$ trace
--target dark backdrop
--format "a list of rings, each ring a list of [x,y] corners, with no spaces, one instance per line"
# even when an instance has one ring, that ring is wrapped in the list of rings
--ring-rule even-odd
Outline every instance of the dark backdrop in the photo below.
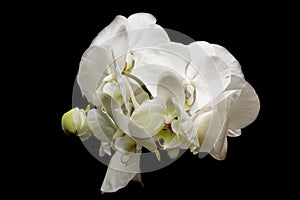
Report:
[[[32,93],[37,94],[39,98],[34,98],[35,104],[33,108],[35,126],[29,132],[34,135],[33,145],[27,145],[28,152],[25,161],[20,161],[22,177],[18,182],[21,188],[25,186],[26,190],[23,194],[28,194],[32,197],[59,199],[128,199],[178,197],[182,194],[188,198],[202,199],[220,197],[241,199],[248,197],[259,198],[263,195],[271,196],[280,192],[281,174],[277,164],[284,162],[280,145],[273,140],[279,136],[275,134],[282,129],[271,119],[276,113],[272,107],[275,103],[272,97],[278,90],[270,79],[275,76],[276,66],[268,62],[278,55],[272,37],[281,19],[273,5],[255,5],[248,3],[230,5],[213,2],[209,5],[202,3],[198,5],[185,2],[173,3],[165,8],[153,3],[145,4],[130,2],[125,2],[123,6],[113,2],[111,6],[100,4],[91,4],[82,2],[77,4],[64,5],[56,4],[33,5],[31,9],[27,10],[12,24],[25,39],[20,49],[27,55],[24,59],[28,67],[22,71],[31,73],[34,78],[30,83]],[[142,174],[145,189],[137,183],[131,182],[127,187],[113,194],[100,195],[100,189],[107,167],[96,160],[85,148],[77,138],[66,136],[61,129],[60,121],[62,114],[72,108],[72,90],[81,57],[95,36],[119,14],[127,16],[137,12],[150,12],[157,18],[157,23],[164,27],[182,32],[196,40],[203,40],[224,46],[234,55],[241,64],[247,81],[251,83],[261,100],[261,111],[256,121],[242,131],[242,135],[237,138],[228,138],[229,145],[226,161],[218,161],[208,156],[202,159],[187,152],[185,155],[169,166],[158,171]],[[28,100],[27,95],[22,96]]]

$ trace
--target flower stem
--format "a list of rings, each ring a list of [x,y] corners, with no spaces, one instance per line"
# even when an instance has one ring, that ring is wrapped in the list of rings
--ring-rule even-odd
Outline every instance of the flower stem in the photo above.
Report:
[[[148,95],[150,99],[153,99],[153,97],[151,93],[147,88],[145,85],[140,79],[133,75],[127,72],[122,72],[122,74],[136,81],[141,87]]]

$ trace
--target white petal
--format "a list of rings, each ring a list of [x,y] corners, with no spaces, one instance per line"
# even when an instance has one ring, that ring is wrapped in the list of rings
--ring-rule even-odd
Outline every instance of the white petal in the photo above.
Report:
[[[91,47],[93,46],[100,47],[106,50],[108,58],[109,63],[108,64],[112,65],[114,60],[113,55],[112,57],[112,52],[114,53],[116,61],[121,69],[124,67],[125,62],[129,44],[128,32],[129,28],[129,23],[127,19],[125,17],[118,15],[110,24],[101,31],[93,41],[91,45]]]
[[[120,96],[120,89],[119,91],[118,83],[115,81],[111,82],[109,82],[104,84],[103,88],[101,90],[105,93],[115,98]]]
[[[193,120],[196,126],[196,129],[199,142],[202,143],[205,136],[209,127],[212,116],[212,111],[207,111],[209,112],[204,112],[200,114],[199,114],[193,116]]]
[[[211,116],[209,127],[205,135],[200,148],[200,152],[210,152],[214,145],[224,132],[224,129],[228,130],[226,129],[228,128],[223,126],[228,119],[229,111],[230,111],[232,103],[237,97],[240,92],[239,90],[233,90],[231,91],[226,91],[218,96],[216,99],[219,99],[214,101],[213,100],[215,106],[212,108],[211,113],[212,111]]]
[[[211,156],[218,160],[224,160],[226,158],[227,148],[227,134],[228,120],[226,120],[223,125],[222,129],[218,138],[215,144],[210,152],[209,152]]]
[[[205,41],[196,41],[198,42],[194,42],[201,47],[208,55],[209,56],[215,56],[216,54],[216,53],[215,49],[213,45]]]
[[[135,176],[137,174],[133,173],[121,172],[122,171],[115,170],[109,167],[108,167],[104,180],[102,184],[101,189],[102,193],[108,193],[115,192],[124,187],[127,186],[131,179],[132,180]]]
[[[227,137],[225,136],[223,140],[218,140],[218,141],[215,145],[211,152],[210,153],[211,156],[218,160],[224,160],[226,157],[228,144],[227,141]]]
[[[92,104],[96,105],[95,98],[95,92],[99,85],[101,84],[104,77],[104,74],[108,65],[108,56],[106,52],[103,48],[99,47],[89,47],[85,52],[81,59],[79,71],[77,76],[77,80],[82,93],[87,99]]]
[[[197,76],[193,81],[191,81],[194,86],[196,93],[195,91],[195,96],[192,96],[196,99],[193,101],[195,101],[190,109],[190,113],[193,114],[195,114],[198,110],[202,108],[210,102],[212,101],[212,98],[211,93],[208,86],[207,85],[206,81],[201,76]]]
[[[173,120],[171,124],[171,128],[174,134],[175,133],[176,135],[180,135],[184,136],[182,132],[181,131],[181,124],[179,120]]]
[[[185,64],[189,63],[191,59],[191,54],[188,46],[184,45],[180,43],[172,42],[168,43],[162,44],[157,48],[159,49],[169,53],[169,56],[174,55],[174,56],[175,57],[171,57],[171,61],[173,61],[173,64],[176,65],[176,62],[174,62],[173,58],[177,61],[180,62],[182,62],[184,68],[185,67],[187,66]]]
[[[159,156],[155,142],[151,135],[141,128],[131,120],[127,117],[124,114],[121,108],[118,104],[113,98],[108,95],[104,93],[100,95],[101,102],[102,102],[106,112],[114,121],[119,128],[128,135],[132,137],[137,143],[138,144],[143,146],[149,150],[156,153],[156,154],[159,160]]]
[[[109,143],[103,142],[102,141],[100,147],[99,152],[99,156],[102,157],[106,154],[109,154],[107,155],[111,156],[111,151]]]
[[[178,104],[183,106],[185,102],[184,91],[180,78],[173,73],[169,72],[170,71],[165,71],[164,73],[160,75],[158,82],[157,89],[157,93],[158,97],[159,97],[165,100],[165,101],[171,98],[176,98]]]
[[[193,122],[188,115],[188,114],[183,111],[186,115],[182,114],[178,117],[181,119],[177,120],[173,120],[171,124],[171,126],[172,132],[168,131],[161,131],[157,136],[162,139],[163,139],[162,146],[167,149],[180,147],[181,149],[185,149],[189,148],[192,143],[195,147],[199,147],[199,142],[198,142],[196,129],[194,126]]]
[[[136,56],[139,59],[136,59],[137,66],[142,65],[149,64],[162,65],[175,71],[183,77],[185,76],[185,69],[191,59],[190,51],[189,51],[188,47],[179,43],[169,42],[171,43],[166,43],[154,48],[141,49],[139,50],[134,52]]]
[[[99,100],[97,101],[100,101],[100,109],[103,109],[106,114],[111,118],[114,119],[113,116],[113,110],[116,109],[120,109],[121,111],[121,107],[116,100],[109,95],[105,93],[101,92],[98,94]]]
[[[141,154],[139,153],[127,153],[125,154],[117,150],[111,159],[111,160],[109,164],[109,167],[119,171],[131,173],[139,173],[140,171],[140,158]]]
[[[163,116],[165,112],[163,102],[161,99],[155,98],[156,99],[146,101],[132,113],[131,119],[138,125],[151,135],[154,135],[160,131],[164,124],[164,116]]]
[[[198,41],[197,44],[201,46],[207,53],[209,56],[217,58],[223,61],[227,66],[230,70],[231,74],[234,74],[243,78],[244,76],[242,72],[241,67],[239,63],[235,58],[228,50],[221,46],[216,44],[211,44],[207,42],[203,41]]]
[[[99,111],[95,109],[91,109],[88,113],[87,118],[89,126],[91,129],[95,137],[99,140],[103,142],[111,143],[114,135],[116,131],[116,128],[115,128],[113,123],[110,120],[102,111]]]
[[[180,117],[181,124],[182,130],[181,130],[187,139],[187,145],[189,145],[185,148],[187,148],[192,144],[197,147],[199,147],[199,142],[197,136],[197,130],[190,116],[184,111],[182,111],[182,113]]]
[[[104,43],[103,46],[105,46],[107,50],[109,53],[108,54],[110,57],[110,65],[112,65],[113,70],[118,80],[123,76],[121,76],[121,72],[123,69],[125,65],[126,60],[129,46],[129,39],[128,32],[125,27],[124,30],[120,33],[116,35],[112,35],[112,38]]]
[[[241,129],[234,130],[228,129],[227,132],[227,136],[232,137],[237,137],[241,135]]]
[[[180,106],[177,99],[175,98],[177,97],[174,97],[167,99],[165,103],[165,105],[167,112],[173,116],[173,117],[180,116],[180,115],[183,109],[181,104],[181,106]]]
[[[171,159],[175,159],[179,154],[180,150],[179,148],[169,148],[171,149],[167,149],[167,152],[169,156]]]
[[[212,46],[214,47],[215,51],[215,56],[218,57],[226,63],[230,68],[232,74],[239,76],[242,78],[244,78],[241,67],[239,63],[235,58],[228,50],[223,47],[219,45],[213,44]]]
[[[136,13],[132,15],[131,14],[128,18],[128,22],[129,20],[131,30],[136,29],[148,27],[156,23],[156,18],[152,15],[148,13]]]
[[[189,46],[191,51],[192,61],[192,62],[188,69],[186,74],[187,78],[192,79],[195,77],[199,76],[203,79],[206,84],[208,91],[210,92],[211,98],[213,98],[225,90],[226,86],[227,85],[223,84],[229,81],[224,79],[230,79],[230,71],[224,67],[221,67],[221,71],[218,63],[216,64],[213,60],[201,46],[196,42],[189,44]],[[201,86],[204,87],[206,86]]]
[[[118,127],[128,135],[132,137],[137,143],[143,146],[149,150],[150,151],[155,152],[157,151],[157,147],[154,140],[150,134],[146,132],[143,128],[141,128],[137,125],[131,120],[124,115],[120,109],[116,109],[115,108],[113,117]]]
[[[113,62],[112,68],[115,75],[117,79],[117,83],[119,91],[123,100],[123,102],[121,102],[125,105],[125,109],[128,110],[127,97],[126,83],[124,82],[126,81],[124,76],[122,75],[120,67],[117,62],[115,56],[114,52],[112,50],[112,56],[114,61]],[[122,60],[122,64],[126,63],[125,62],[126,56],[126,54],[124,54],[124,58],[120,60]]]
[[[155,25],[156,26],[139,29],[128,31],[129,41],[129,46],[131,51],[133,52],[139,49],[148,48],[148,47],[152,48],[160,45],[166,43],[170,42],[169,38],[165,30],[159,26]]]
[[[227,111],[223,113],[225,114],[223,115],[228,115],[229,111],[230,107],[231,109],[231,104],[237,100],[237,99],[241,94],[241,90],[239,89],[231,89],[233,90],[228,90],[220,94],[213,99],[209,105],[212,107],[213,107],[219,106],[224,104],[226,106],[222,108],[223,111]],[[219,109],[220,111],[220,108]]]
[[[260,104],[259,99],[254,89],[251,85],[242,78],[237,76],[232,76],[232,81],[230,84],[227,89],[232,89],[241,88],[241,93],[239,97],[234,103],[231,110],[230,117],[230,121],[228,127],[233,130],[240,129],[245,127],[252,123],[257,117],[260,109]]]
[[[102,46],[103,44],[104,43],[108,41],[106,40],[111,40],[112,37],[123,32],[124,32],[125,28],[126,30],[128,26],[128,20],[124,17],[119,15],[115,17],[115,18],[110,24],[101,31],[93,41],[91,45],[92,46]]]
[[[211,57],[210,58],[214,64],[216,69],[217,69],[218,72],[220,77],[221,77],[221,80],[224,88],[228,86],[231,80],[231,73],[230,69],[226,63],[218,57],[213,56]]]
[[[101,31],[93,41],[91,45],[92,48],[94,46],[104,48],[107,53],[109,63],[108,64],[112,65],[114,60],[113,55],[112,57],[112,52],[114,53],[116,61],[121,69],[124,67],[125,62],[129,44],[128,32],[129,28],[129,24],[128,20],[124,17],[119,15],[106,27]]]
[[[241,77],[243,77],[242,71],[240,66],[237,60],[224,48],[220,46],[207,43],[208,42],[198,41],[200,42],[195,42],[189,45],[191,51],[192,57],[192,62],[189,68],[188,68],[186,76],[190,79],[193,79],[193,83],[196,87],[196,100],[195,104],[191,107],[191,113],[194,113],[205,104],[213,99],[225,90],[225,88],[231,83],[232,74],[236,74]]]
[[[106,192],[114,192],[126,186],[129,182],[131,180],[135,177],[136,174],[140,172],[139,166],[140,160],[140,154],[131,153],[126,155],[117,151],[116,151],[111,160],[104,179],[103,183],[101,187],[101,191],[105,193]]]
[[[124,136],[116,138],[115,142],[115,146],[117,150],[124,153],[135,152],[136,148],[135,149],[136,144],[133,139],[131,139],[128,135],[124,135]]]

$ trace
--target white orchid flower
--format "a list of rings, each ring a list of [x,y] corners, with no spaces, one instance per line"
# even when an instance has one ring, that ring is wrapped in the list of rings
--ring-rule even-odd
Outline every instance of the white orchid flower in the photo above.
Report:
[[[157,136],[162,140],[159,140],[161,146],[171,152],[173,148],[188,148],[189,145],[192,144],[199,146],[198,142],[196,139],[196,130],[194,125],[189,115],[185,111],[185,95],[184,88],[182,84],[182,80],[175,71],[168,68],[164,66],[158,65],[137,65],[137,67],[132,70],[132,74],[140,78],[141,81],[146,84],[148,88],[152,95],[159,98],[163,100],[164,113],[165,123],[164,127]]]
[[[196,81],[192,81],[196,77],[189,77],[187,73],[191,71],[187,69],[191,67],[191,55],[190,51],[187,46],[179,43],[170,42],[168,43],[162,44],[156,47],[138,50],[134,52],[139,59],[136,60],[136,68],[131,72],[137,76],[149,76],[145,78],[150,83],[156,82],[158,78],[154,73],[164,73],[164,71],[170,71],[176,74],[180,78],[182,82],[182,86],[184,90],[185,98],[185,110],[187,111],[191,109],[195,102],[196,89],[194,88],[197,86]],[[194,76],[200,76],[196,72]],[[155,90],[155,88],[150,88],[150,90]],[[149,75],[153,74],[153,76]]]
[[[103,113],[101,109],[95,110],[91,110],[88,116],[88,120],[95,137],[101,141],[100,156],[102,156],[106,153],[111,155],[111,148],[117,149],[115,142],[125,134],[129,134],[133,140],[152,151],[156,151],[159,158],[158,151],[155,142],[152,138],[144,138],[147,133],[141,128],[136,127],[136,123],[130,123],[132,127],[120,127],[119,121],[111,121],[112,113],[108,107],[112,105],[117,106],[113,112],[121,111],[125,118],[128,119],[129,112],[134,105],[136,107],[145,100],[145,96],[143,91],[138,92],[138,86],[131,83],[122,74],[131,71],[134,66],[135,57],[131,49],[144,48],[150,46],[156,46],[162,43],[170,42],[165,30],[156,24],[156,20],[151,14],[143,13],[138,13],[130,16],[127,20],[124,16],[117,16],[111,24],[98,34],[98,35],[84,54],[80,63],[80,67],[77,79],[78,83],[83,94],[91,104],[103,109],[107,113]],[[144,135],[141,139],[134,136],[137,131],[143,131]],[[132,87],[134,90],[134,95],[138,96],[135,98],[131,98]],[[116,104],[108,104],[102,102],[108,100]],[[111,162],[113,166],[116,155],[115,153]],[[130,98],[136,100],[136,102],[129,102]],[[103,93],[109,95],[100,95]],[[136,113],[139,111],[136,109]]]
[[[103,29],[93,41],[89,48],[85,52],[81,59],[80,66],[77,78],[78,83],[83,94],[89,102],[95,105],[97,104],[96,90],[100,87],[98,86],[105,84],[102,82],[108,83],[113,82],[119,76],[118,72],[126,71],[130,71],[134,64],[134,54],[130,52],[134,49],[157,46],[163,43],[168,43],[169,39],[167,34],[161,27],[156,24],[156,19],[151,14],[143,13],[139,13],[129,16],[127,20],[124,16],[117,16],[110,25]],[[112,66],[113,62],[117,63]],[[110,68],[114,67],[114,69]]]
[[[170,156],[175,158],[178,153],[177,148],[188,148],[192,144],[199,147],[195,128],[192,120],[184,110],[184,90],[181,84],[181,80],[174,74],[170,72],[166,72],[160,75],[157,85],[157,96],[152,99],[146,99],[140,104],[136,102],[138,104],[129,116],[122,106],[122,105],[108,94],[104,93],[99,94],[99,102],[101,102],[103,112],[96,111],[95,109],[90,111],[88,117],[90,126],[92,127],[93,132],[98,132],[95,136],[105,143],[111,141],[113,147],[117,150],[114,157],[116,153],[126,155],[129,153],[133,156],[131,152],[132,147],[143,146],[152,152],[156,153],[158,160],[160,158],[156,142],[158,141],[164,149],[167,149]],[[121,171],[115,169],[110,165],[115,165],[116,160],[112,159],[109,165],[108,173],[103,184],[103,191],[112,191],[121,186],[120,181],[118,186],[110,186],[110,189],[107,188],[116,177],[114,176],[120,176]],[[134,177],[134,171],[128,173],[126,172],[121,176],[124,184]],[[116,129],[124,134],[114,140],[114,136],[116,134]],[[126,146],[126,148],[119,148],[122,146]],[[105,134],[104,129],[108,129]],[[140,171],[135,171],[137,175]],[[115,124],[110,123],[111,120]],[[115,129],[110,127],[117,127]],[[133,95],[131,98],[135,98]]]
[[[137,121],[131,120],[128,116],[124,114],[124,110],[118,102],[109,95],[105,93],[101,93],[99,96],[102,107],[98,109],[91,109],[88,114],[88,121],[95,137],[101,141],[100,156],[105,154],[112,155],[104,181],[101,188],[102,192],[113,192],[127,185],[129,181],[140,176],[139,162],[141,147],[143,146],[156,153],[159,158],[159,154],[155,142],[151,135],[147,131],[148,129],[149,132],[154,130],[151,124],[155,126],[160,122],[156,120],[149,124],[145,122],[145,126],[142,128],[134,122],[143,122],[143,120],[137,119]],[[149,120],[157,119],[156,112],[152,112],[154,108],[158,113],[161,108],[153,106],[151,112],[147,110],[147,101],[132,113],[133,118],[136,118],[140,112],[145,111],[143,118],[145,121],[147,113],[152,116],[148,116]],[[114,150],[113,156],[111,149]]]
[[[201,146],[199,150],[201,152],[206,152],[211,154],[215,158],[221,160],[225,159],[227,148],[227,141],[226,136],[239,136],[241,133],[241,129],[252,123],[256,118],[260,109],[259,99],[255,91],[249,83],[245,80],[240,66],[237,60],[224,48],[218,45],[210,44],[206,42],[198,42],[191,45],[193,50],[192,53],[192,57],[197,57],[197,53],[200,49],[206,52],[208,58],[210,59],[220,75],[224,86],[215,87],[217,91],[213,97],[212,102],[207,104],[212,107],[210,116],[206,114],[207,117],[201,117],[208,125],[207,121],[210,120],[209,126],[205,127],[208,131],[203,135],[201,137]],[[200,128],[198,129],[198,133],[204,133],[203,129],[202,120],[198,119],[196,123]],[[203,110],[207,109],[207,106],[202,108]],[[195,113],[195,115],[202,116],[198,114]]]
[[[179,148],[186,149],[192,144],[199,147],[198,141],[196,138],[196,130],[192,121],[189,115],[185,112],[184,108],[185,100],[184,89],[182,86],[181,79],[175,74],[171,72],[166,71],[160,75],[157,86],[157,96],[164,100],[165,108],[166,109],[165,116],[165,127],[160,132],[157,136],[163,140],[161,144],[164,149],[168,149]]]
[[[145,81],[151,83],[157,81],[156,73],[167,71],[176,72],[182,79],[182,84],[185,94],[185,109],[192,117],[197,127],[201,146],[195,153],[202,152],[211,153],[215,158],[223,159],[226,157],[220,155],[226,155],[226,145],[218,140],[222,140],[225,144],[227,139],[221,134],[224,132],[229,136],[237,136],[241,134],[241,129],[252,123],[257,117],[259,110],[259,100],[254,90],[249,83],[246,82],[240,66],[237,60],[223,47],[205,42],[196,42],[186,45],[171,42],[152,48],[135,52],[140,57],[137,61],[136,68],[131,72],[137,76],[146,76]],[[217,99],[219,103],[231,101],[232,96],[227,97],[226,92],[232,90],[240,90],[239,98],[231,104],[225,105],[229,106],[228,111],[218,111],[218,105],[212,108],[211,103]],[[224,112],[220,115],[227,117],[223,117],[221,125],[219,126],[212,124],[221,112]],[[226,121],[226,130],[222,132],[222,126]],[[224,146],[222,154],[220,151],[220,143]],[[209,127],[214,127],[215,132],[210,131]],[[219,155],[217,155],[215,148],[219,149]],[[220,97],[227,98],[220,101]],[[165,67],[153,67],[157,65]],[[149,68],[149,64],[154,65]],[[150,91],[155,89],[150,87]],[[191,149],[196,149],[193,145]],[[214,120],[211,121],[212,116]]]
[[[146,101],[133,111],[130,117],[124,113],[124,110],[120,104],[108,94],[103,93],[99,95],[100,101],[103,106],[101,111],[91,110],[88,116],[90,124],[95,124],[92,129],[100,140],[111,144],[110,146],[116,150],[110,161],[106,175],[101,188],[101,192],[113,192],[127,185],[130,180],[140,176],[140,171],[139,167],[141,147],[143,146],[149,150],[156,153],[159,160],[160,157],[157,146],[153,137],[160,130],[163,125],[163,109],[158,99],[151,100],[151,107],[150,104],[150,100]]]
[[[194,42],[188,45],[171,42],[163,28],[156,24],[156,20],[151,14],[143,13],[137,13],[126,18],[122,16],[117,16],[112,23],[99,33],[82,57],[77,79],[82,95],[96,108],[86,110],[74,108],[62,116],[62,128],[68,134],[74,134],[85,140],[93,134],[101,143],[99,154],[102,158],[107,153],[111,158],[101,189],[102,192],[114,192],[124,187],[132,180],[137,180],[141,182],[140,169],[140,160],[143,147],[155,154],[160,161],[160,149],[166,150],[171,158],[177,157],[180,149],[189,149],[200,157],[209,154],[219,160],[224,160],[227,152],[227,136],[235,137],[241,135],[241,129],[252,123],[258,115],[260,106],[258,97],[255,91],[245,79],[238,61],[223,47],[205,42]]]
[[[109,95],[103,92],[100,96],[100,100],[103,106],[103,108],[107,114],[115,123],[118,128],[123,132],[132,138],[135,142],[141,146],[143,146],[152,152],[155,152],[159,160],[159,153],[154,138],[153,140],[153,135],[159,132],[163,125],[163,114],[162,116],[163,109],[158,101],[152,99],[151,103],[148,101],[144,102],[138,109],[134,110],[131,116],[127,116],[124,112],[124,110],[121,105],[117,104],[119,103]],[[143,121],[136,117],[142,114],[143,114]]]

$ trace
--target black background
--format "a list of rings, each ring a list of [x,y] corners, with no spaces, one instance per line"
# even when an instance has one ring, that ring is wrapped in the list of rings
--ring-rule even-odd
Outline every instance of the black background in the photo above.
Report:
[[[63,5],[58,4],[30,5],[31,9],[25,9],[9,26],[15,30],[13,36],[21,53],[19,59],[23,60],[27,67],[20,67],[20,73],[32,74],[28,83],[31,90],[22,95],[24,103],[35,101],[28,112],[34,115],[30,125],[24,125],[32,137],[30,145],[26,142],[26,148],[21,149],[22,160],[12,157],[17,162],[16,166],[19,176],[13,180],[12,185],[25,191],[10,193],[12,197],[21,194],[34,198],[73,199],[128,199],[177,197],[182,194],[189,198],[213,198],[219,196],[238,199],[248,197],[257,198],[281,193],[282,171],[278,166],[286,161],[281,145],[285,140],[275,141],[284,128],[274,120],[278,111],[274,108],[279,82],[270,81],[279,74],[275,64],[269,61],[281,56],[278,52],[276,40],[281,40],[280,34],[274,35],[281,25],[286,26],[279,11],[273,4],[265,5],[247,3],[239,4],[196,4],[185,2],[171,4],[167,7],[161,7],[154,3],[144,4],[128,2],[123,5],[112,2],[112,5],[82,3]],[[226,161],[218,161],[209,156],[201,159],[188,152],[174,163],[167,167],[158,171],[142,174],[144,189],[138,183],[130,182],[128,186],[115,193],[101,195],[100,188],[107,168],[90,155],[78,138],[67,137],[61,129],[61,115],[72,108],[72,90],[81,57],[95,36],[119,14],[127,17],[135,12],[149,12],[157,18],[157,23],[163,27],[179,31],[197,40],[202,40],[224,46],[234,55],[241,64],[246,79],[256,90],[261,102],[261,111],[256,121],[242,131],[242,136],[228,139],[229,145]]]

